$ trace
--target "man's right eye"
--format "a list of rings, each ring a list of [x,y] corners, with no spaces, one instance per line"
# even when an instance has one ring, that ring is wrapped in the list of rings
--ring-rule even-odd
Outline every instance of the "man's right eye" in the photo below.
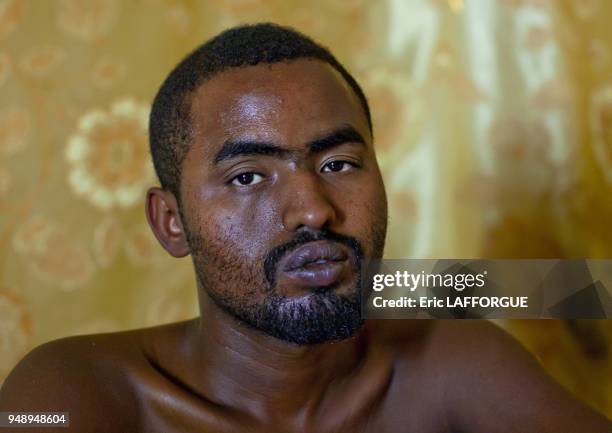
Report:
[[[247,186],[257,184],[263,180],[263,176],[257,173],[251,172],[245,172],[247,173],[242,173],[236,176],[231,180],[231,184],[238,186]]]

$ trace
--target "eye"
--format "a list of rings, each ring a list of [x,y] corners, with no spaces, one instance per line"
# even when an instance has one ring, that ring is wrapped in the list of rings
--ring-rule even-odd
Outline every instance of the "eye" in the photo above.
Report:
[[[236,176],[231,180],[231,184],[238,186],[247,186],[257,184],[263,180],[263,176],[257,173],[251,172],[246,172],[240,174]]]
[[[355,164],[348,162],[349,161],[335,160],[337,161],[333,161],[329,162],[323,166],[322,172],[341,172],[349,170],[355,167]]]

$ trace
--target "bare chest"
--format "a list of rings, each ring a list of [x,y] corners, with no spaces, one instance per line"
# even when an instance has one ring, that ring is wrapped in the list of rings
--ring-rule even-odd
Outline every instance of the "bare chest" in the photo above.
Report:
[[[257,417],[240,410],[233,409],[204,400],[184,391],[165,386],[154,388],[150,384],[140,386],[144,392],[139,396],[140,404],[140,413],[133,415],[138,417],[138,431],[150,433],[246,433],[333,433],[442,433],[440,419],[427,408],[425,403],[414,404],[415,396],[409,395],[400,395],[401,388],[390,384],[381,388],[368,389],[366,384],[360,384],[362,388],[341,390],[323,399],[314,413],[301,416],[286,417],[281,413],[269,413],[264,417]]]

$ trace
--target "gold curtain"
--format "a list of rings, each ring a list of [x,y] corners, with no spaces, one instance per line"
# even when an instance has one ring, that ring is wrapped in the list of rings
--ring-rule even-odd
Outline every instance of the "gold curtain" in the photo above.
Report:
[[[245,22],[270,21],[292,25],[329,46],[362,83],[373,107],[376,144],[390,199],[391,222],[386,257],[514,257],[611,257],[612,245],[612,89],[612,2],[605,0],[314,0],[307,2],[280,0],[131,0],[0,0],[0,377],[1,381],[23,354],[37,344],[68,335],[119,330],[183,319],[196,315],[194,279],[189,260],[174,260],[165,255],[150,233],[143,216],[143,191],[155,181],[148,155],[146,129],[150,102],[163,77],[189,50],[226,27]],[[609,322],[500,321],[539,357],[549,371],[576,394],[612,417],[612,327]]]

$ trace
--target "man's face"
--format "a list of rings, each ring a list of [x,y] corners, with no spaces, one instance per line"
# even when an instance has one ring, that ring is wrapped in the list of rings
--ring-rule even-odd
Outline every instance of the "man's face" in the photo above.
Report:
[[[192,104],[193,142],[182,167],[181,196],[183,221],[200,287],[223,309],[236,318],[272,336],[298,344],[313,344],[348,337],[361,326],[360,305],[360,260],[365,257],[381,258],[383,251],[387,217],[386,196],[365,114],[356,95],[337,71],[325,63],[307,58],[288,62],[229,69],[203,84],[194,95]]]

